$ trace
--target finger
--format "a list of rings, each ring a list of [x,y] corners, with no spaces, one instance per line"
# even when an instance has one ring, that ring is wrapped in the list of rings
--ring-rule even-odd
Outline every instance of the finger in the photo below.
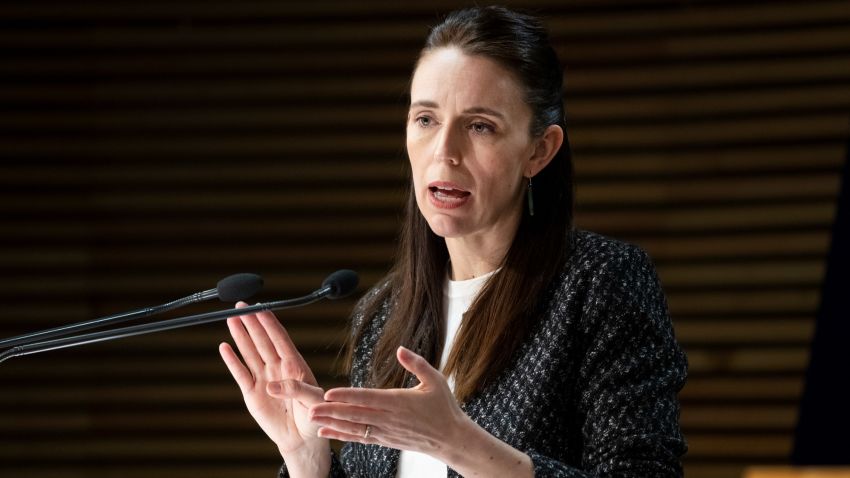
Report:
[[[343,402],[349,404],[384,410],[392,410],[394,405],[398,399],[398,393],[402,390],[394,389],[387,390],[366,388],[343,387],[328,390],[324,395],[325,401],[332,402]]]
[[[301,355],[292,341],[288,333],[274,314],[269,311],[257,313],[258,322],[262,325],[276,350],[277,354],[281,357],[296,357],[303,360]]]
[[[273,363],[277,361],[281,358],[278,354],[264,327],[259,322],[256,315],[253,314],[240,317],[241,320],[253,341],[260,356],[265,363]]]
[[[272,382],[267,385],[267,393],[272,396],[278,398],[290,398],[298,401],[307,407],[323,403],[324,401],[324,393],[321,388],[298,380],[285,380],[277,382]]]
[[[365,435],[367,424],[354,422],[327,417],[318,417],[314,418],[311,418],[311,422],[329,431],[342,434],[349,435],[358,439],[371,438],[375,432],[376,428],[372,425],[369,425],[369,437],[365,437]]]
[[[309,366],[294,344],[285,328],[271,311],[257,313],[257,319],[260,324],[265,330],[278,356],[283,358],[283,367],[285,376],[294,377],[316,386],[317,382]]]
[[[438,383],[445,379],[442,373],[436,369],[426,360],[419,355],[402,346],[397,349],[397,358],[399,362],[405,369],[414,374],[423,385],[429,385]]]
[[[262,359],[257,351],[253,341],[244,327],[240,317],[231,317],[227,319],[227,326],[241,356],[250,370],[258,372],[263,369],[264,365]]]
[[[221,343],[219,347],[219,351],[227,367],[243,394],[247,394],[253,387],[254,381],[252,374],[245,367],[236,355],[231,346],[227,343]]]
[[[349,442],[356,442],[364,444],[383,444],[380,438],[380,435],[374,435],[377,431],[373,425],[370,429],[370,433],[368,437],[365,436],[365,427],[360,424],[360,429],[355,433],[346,433],[329,426],[323,426],[319,427],[317,434],[319,437]]]
[[[329,418],[357,423],[368,424],[385,423],[386,411],[379,409],[337,402],[324,402],[313,406],[310,410],[310,418]]]

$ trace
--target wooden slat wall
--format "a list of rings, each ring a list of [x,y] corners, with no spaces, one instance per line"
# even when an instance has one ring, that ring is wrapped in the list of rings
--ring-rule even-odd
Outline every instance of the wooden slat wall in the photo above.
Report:
[[[344,266],[360,270],[364,290],[386,271],[394,246],[404,180],[403,131],[405,83],[428,26],[462,1],[271,2],[177,1],[3,2],[0,12],[0,337],[82,320],[169,300],[213,285],[221,276],[251,270],[266,276],[268,300],[311,291],[327,273]],[[691,448],[684,465],[690,477],[737,477],[746,464],[780,464],[787,461],[832,222],[850,110],[850,4],[846,1],[526,0],[506,3],[544,14],[566,68],[570,136],[575,150],[579,226],[640,244],[654,257],[665,286],[677,333],[690,357],[690,379],[682,394],[682,422]],[[0,365],[0,476],[77,477],[269,477],[279,464],[275,449],[252,422],[215,349],[227,336],[224,325],[210,325],[11,360]],[[325,385],[341,383],[333,370],[351,300],[293,310],[280,315]]]

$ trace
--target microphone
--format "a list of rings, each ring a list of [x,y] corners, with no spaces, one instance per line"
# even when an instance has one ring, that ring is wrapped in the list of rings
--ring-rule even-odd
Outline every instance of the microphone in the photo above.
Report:
[[[163,313],[184,306],[217,298],[224,302],[235,302],[248,299],[260,291],[263,286],[263,280],[261,276],[249,273],[240,273],[226,277],[218,282],[216,288],[203,291],[160,305],[112,315],[92,320],[21,335],[6,339],[0,340],[0,347],[8,347],[17,346],[69,335],[73,333],[114,324],[121,323],[135,319]]]
[[[322,288],[329,288],[330,290],[327,294],[327,298],[334,299],[343,298],[351,294],[357,287],[359,280],[357,273],[351,270],[343,269],[335,272],[328,276],[322,283]]]
[[[356,289],[359,280],[356,272],[349,270],[339,270],[327,277],[320,288],[307,295],[296,298],[256,304],[252,306],[211,312],[173,319],[75,336],[17,346],[0,353],[0,362],[14,357],[122,338],[202,324],[218,321],[229,317],[267,311],[284,309],[307,305],[325,298],[338,299],[348,296]]]
[[[262,290],[264,283],[263,278],[257,274],[247,273],[240,273],[226,277],[218,282],[215,291],[218,298],[223,302],[236,302],[248,299]]]

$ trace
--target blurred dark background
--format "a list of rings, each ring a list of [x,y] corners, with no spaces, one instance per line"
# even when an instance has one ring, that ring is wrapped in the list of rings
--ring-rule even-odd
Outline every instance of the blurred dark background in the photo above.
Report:
[[[407,80],[427,32],[447,12],[469,2],[329,1],[310,2],[146,1],[5,1],[0,11],[0,338],[172,300],[211,287],[223,276],[248,270],[266,277],[264,300],[310,292],[331,271],[347,266],[361,272],[361,294],[387,271],[394,249],[405,177],[404,130]],[[653,256],[664,284],[677,333],[690,358],[690,378],[682,394],[682,422],[690,447],[685,463],[688,477],[737,478],[746,465],[788,463],[830,239],[850,114],[850,4],[844,1],[529,0],[504,2],[543,15],[565,66],[569,134],[575,151],[578,226],[639,244]],[[13,359],[0,365],[0,477],[271,477],[280,463],[275,448],[253,423],[216,349],[228,336],[222,323]],[[334,368],[353,299],[319,304],[279,314],[324,385],[343,383]],[[223,308],[222,304],[189,308],[188,313]]]

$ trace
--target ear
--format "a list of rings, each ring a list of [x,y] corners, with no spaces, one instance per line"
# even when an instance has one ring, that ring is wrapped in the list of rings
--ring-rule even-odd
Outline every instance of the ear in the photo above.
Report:
[[[529,159],[525,172],[532,177],[537,175],[541,170],[545,168],[554,157],[562,145],[564,138],[564,133],[562,128],[557,125],[550,125],[537,140],[534,152]]]

